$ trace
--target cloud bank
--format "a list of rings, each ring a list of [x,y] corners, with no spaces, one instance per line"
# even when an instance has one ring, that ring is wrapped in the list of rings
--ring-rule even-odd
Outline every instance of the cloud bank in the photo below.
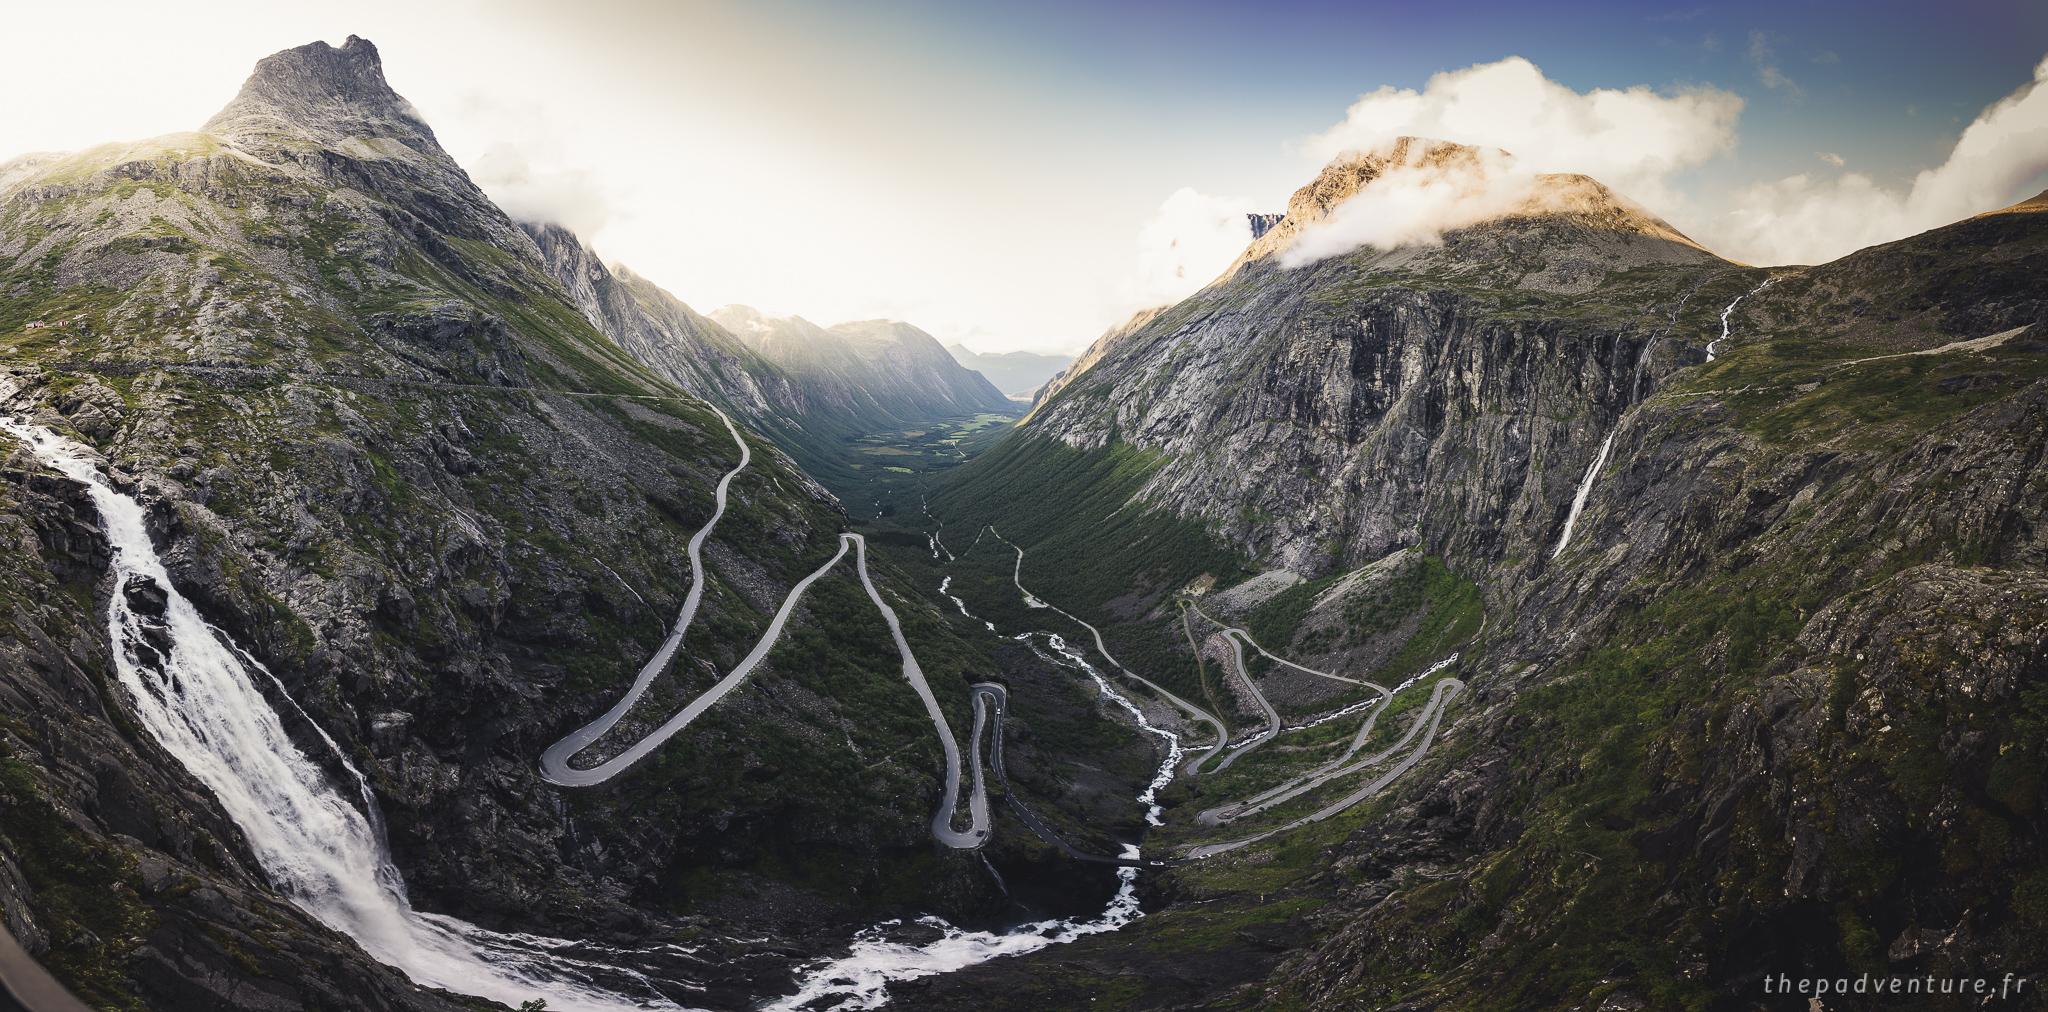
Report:
[[[1997,208],[2028,195],[2048,170],[2048,58],[2035,68],[2033,80],[1985,110],[1964,130],[1944,164],[1921,172],[1905,189],[1889,188],[1866,175],[1851,171],[1825,178],[1804,173],[1740,189],[1730,203],[1734,209],[1705,231],[1711,245],[1725,255],[1756,264],[1821,263],[1872,244],[1894,240]]]
[[[1539,173],[1572,172],[1590,175],[1660,217],[1689,224],[1687,231],[1724,256],[1755,264],[1818,263],[2009,204],[2048,186],[2048,58],[2036,67],[2031,81],[1985,110],[1962,133],[1946,161],[1898,187],[1847,169],[1839,153],[1814,152],[1826,169],[1706,194],[1678,188],[1676,176],[1735,149],[1742,98],[1714,87],[1658,90],[1646,86],[1578,91],[1551,80],[1529,60],[1513,57],[1435,75],[1420,89],[1382,87],[1357,98],[1341,121],[1301,145],[1320,164],[1354,153],[1386,149],[1396,137],[1413,136],[1470,144],[1488,152],[1471,165],[1429,166],[1412,159],[1397,166],[1300,235],[1281,260],[1290,267],[1366,245],[1386,247],[1437,242],[1443,232],[1516,210],[1532,196],[1530,184]],[[1227,267],[1250,238],[1241,212],[1275,210],[1183,189],[1170,196],[1143,230],[1131,308],[1169,303],[1192,293]],[[1799,86],[1782,71],[1768,37],[1756,36],[1748,53],[1762,86],[1792,96]]]
[[[1439,244],[1445,231],[1497,218],[1530,204],[1536,196],[1537,173],[1526,163],[1496,148],[1458,149],[1447,154],[1442,148],[1418,143],[1383,147],[1375,153],[1393,159],[1368,185],[1333,209],[1327,217],[1303,229],[1278,258],[1282,266],[1290,268],[1366,246],[1381,248]]]
[[[1126,312],[1176,302],[1200,289],[1224,270],[1251,241],[1250,226],[1246,216],[1249,204],[1245,199],[1214,196],[1184,186],[1169,196],[1142,228],[1138,238],[1137,268],[1125,298]]]
[[[1645,86],[1579,92],[1549,79],[1535,64],[1519,56],[1510,58],[1434,75],[1421,90],[1382,87],[1357,99],[1342,122],[1309,140],[1307,150],[1324,162],[1343,152],[1375,149],[1399,136],[1409,135],[1505,149],[1529,172],[1582,172],[1654,209],[1678,203],[1668,177],[1732,149],[1743,99],[1729,92],[1705,87],[1662,93]]]
[[[500,141],[472,162],[472,177],[509,216],[519,221],[560,224],[589,242],[614,217],[612,202],[603,192],[601,183],[586,169],[570,166],[549,166],[530,159],[521,148]]]

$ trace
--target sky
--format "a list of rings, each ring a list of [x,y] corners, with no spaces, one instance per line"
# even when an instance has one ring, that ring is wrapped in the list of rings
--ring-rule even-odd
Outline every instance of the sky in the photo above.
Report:
[[[378,44],[389,77],[484,188],[515,216],[554,219],[578,231],[607,261],[626,264],[703,311],[736,302],[825,322],[890,316],[981,350],[1077,350],[1130,312],[1187,295],[1229,264],[1248,238],[1244,212],[1275,211],[1334,154],[1409,133],[1506,148],[1525,170],[1589,172],[1726,257],[1757,264],[1814,262],[2016,201],[2048,188],[2048,3],[1345,3],[861,2],[637,0],[361,0],[343,5],[255,1],[16,3],[0,51],[0,158],[194,129],[228,100],[260,56],[308,41],[360,35]]]

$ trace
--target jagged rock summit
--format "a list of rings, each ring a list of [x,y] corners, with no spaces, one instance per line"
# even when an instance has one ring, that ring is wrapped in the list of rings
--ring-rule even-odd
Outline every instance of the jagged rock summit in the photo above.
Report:
[[[325,144],[395,140],[423,154],[446,157],[434,135],[413,106],[388,85],[377,48],[371,41],[352,35],[338,48],[320,40],[277,53],[260,60],[236,97],[204,125],[203,131],[243,144],[294,137]]]

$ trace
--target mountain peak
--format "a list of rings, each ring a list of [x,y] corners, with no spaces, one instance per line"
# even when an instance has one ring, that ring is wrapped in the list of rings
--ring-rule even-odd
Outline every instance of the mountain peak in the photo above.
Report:
[[[1404,135],[1374,149],[1347,151],[1330,160],[1312,181],[1295,192],[1278,221],[1254,222],[1255,238],[1237,265],[1273,256],[1289,267],[1364,246],[1384,251],[1398,247],[1439,245],[1452,233],[1484,226],[1523,230],[1540,225],[1551,254],[1559,242],[1607,244],[1629,235],[1652,238],[1671,248],[1658,256],[1686,260],[1713,256],[1670,225],[1593,178],[1578,173],[1536,173],[1505,150]],[[1490,255],[1504,252],[1486,243]]]
[[[259,61],[237,96],[205,125],[205,131],[243,142],[265,138],[300,137],[328,144],[348,140],[394,139],[424,153],[440,154],[438,142],[412,105],[390,87],[384,75],[380,53],[371,41],[352,35],[338,48],[320,40],[273,54]]]

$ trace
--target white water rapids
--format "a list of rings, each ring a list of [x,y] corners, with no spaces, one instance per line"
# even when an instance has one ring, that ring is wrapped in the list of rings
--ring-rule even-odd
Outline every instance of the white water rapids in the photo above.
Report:
[[[905,926],[901,920],[887,921],[859,932],[846,956],[817,965],[806,974],[797,992],[770,1005],[767,1012],[806,1012],[810,1010],[871,1010],[888,1004],[888,984],[956,971],[997,958],[1022,955],[1091,935],[1117,931],[1143,915],[1135,893],[1138,867],[1118,867],[1119,886],[1100,915],[1090,920],[1054,919],[1030,923],[1002,932],[966,931],[938,917],[922,917],[917,923],[941,933],[938,939],[920,943],[890,940],[890,933]],[[1022,633],[1010,638],[1026,643],[1047,662],[1072,666],[1090,677],[1104,698],[1128,712],[1141,731],[1161,738],[1167,744],[1166,758],[1137,800],[1145,806],[1148,825],[1163,826],[1157,795],[1172,779],[1185,753],[1177,734],[1152,724],[1135,702],[1117,691],[1104,675],[1056,633]],[[939,587],[971,619],[964,602],[949,593],[950,575]],[[1142,857],[1139,847],[1126,844],[1121,856],[1134,859]],[[1040,649],[1034,638],[1043,637],[1057,658]]]
[[[559,955],[576,942],[493,932],[454,918],[418,912],[409,902],[402,876],[385,851],[368,783],[343,754],[342,763],[357,780],[365,808],[360,811],[337,790],[321,767],[298,748],[257,684],[259,677],[278,685],[271,673],[207,621],[173,584],[147,533],[142,504],[109,486],[85,448],[39,426],[0,416],[0,428],[23,441],[40,461],[87,488],[112,547],[114,585],[107,618],[116,671],[136,717],[158,743],[211,791],[240,829],[276,889],[321,922],[355,939],[370,955],[426,985],[518,1006],[536,998],[563,1012],[677,1008],[636,972]],[[127,590],[153,584],[167,599],[161,621],[134,609]],[[595,977],[638,981],[642,994],[631,998],[592,983]]]

